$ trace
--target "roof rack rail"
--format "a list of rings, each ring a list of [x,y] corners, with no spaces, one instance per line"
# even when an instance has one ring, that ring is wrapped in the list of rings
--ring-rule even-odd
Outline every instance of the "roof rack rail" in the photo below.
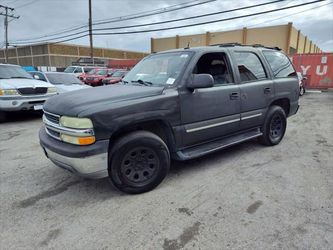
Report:
[[[265,45],[259,44],[252,44],[254,45],[250,45],[248,46],[256,47],[260,47],[270,49],[279,50],[279,51],[282,49],[276,46],[274,47],[263,46]]]
[[[212,46],[227,47],[240,46],[244,46],[242,44],[238,43],[234,42],[236,43],[228,43],[216,44],[210,45],[208,46]]]

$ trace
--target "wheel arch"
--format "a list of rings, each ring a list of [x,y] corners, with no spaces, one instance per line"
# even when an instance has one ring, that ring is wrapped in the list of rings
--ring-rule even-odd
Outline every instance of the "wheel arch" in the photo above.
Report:
[[[275,100],[269,105],[270,107],[276,105],[276,106],[280,106],[284,110],[287,117],[289,116],[290,108],[290,100],[287,98],[281,98],[276,100]]]
[[[117,130],[113,133],[112,134],[110,138],[109,149],[109,153],[114,145],[115,145],[116,141],[125,135],[131,132],[135,131],[139,131],[141,130],[150,132],[158,136],[164,141],[168,148],[170,152],[174,151],[176,146],[175,139],[171,125],[166,121],[162,119],[154,119],[150,120],[147,120],[132,122],[123,126]]]

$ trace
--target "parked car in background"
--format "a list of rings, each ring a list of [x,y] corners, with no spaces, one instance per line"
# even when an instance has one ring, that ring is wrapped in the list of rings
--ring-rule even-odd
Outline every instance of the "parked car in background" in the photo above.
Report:
[[[121,81],[123,77],[127,74],[128,71],[126,70],[118,70],[114,72],[111,77],[106,77],[106,78],[102,80],[103,85],[114,84],[115,84]]]
[[[88,86],[83,83],[73,74],[66,73],[60,72],[49,72],[31,71],[33,72],[29,72],[35,79],[51,83],[52,84],[56,87],[58,93],[62,93],[66,92],[85,88],[89,88],[89,86]]]
[[[48,98],[57,94],[56,88],[50,83],[36,80],[20,66],[16,65],[4,64],[0,64],[0,121],[4,121],[6,118],[7,112],[15,111],[28,110],[42,110],[43,104]]]
[[[114,69],[97,69],[99,70],[94,70],[90,72],[89,71],[89,76],[87,76],[84,82],[88,85],[93,86],[99,86],[103,85],[102,82],[106,77],[109,77],[113,75]]]
[[[71,66],[67,67],[64,71],[64,73],[74,73],[78,78],[81,74],[86,73],[87,73],[93,69],[97,68],[98,67],[86,66]]]
[[[299,83],[299,87],[300,91],[299,90],[299,95],[302,96],[305,94],[305,90],[304,81],[306,78],[302,76],[301,72],[297,72],[297,75]]]
[[[90,76],[95,74],[95,72],[99,70],[106,69],[106,68],[101,67],[98,67],[94,68],[90,68],[90,70],[81,74],[80,74],[78,78],[83,82],[85,82],[86,78]]]

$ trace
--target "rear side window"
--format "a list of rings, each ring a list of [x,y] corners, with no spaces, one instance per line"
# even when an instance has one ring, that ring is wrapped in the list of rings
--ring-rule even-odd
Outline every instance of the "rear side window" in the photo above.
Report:
[[[258,56],[255,54],[251,52],[234,52],[235,55],[238,68],[241,80],[241,82],[246,82],[267,79],[267,76],[263,66]]]
[[[263,53],[271,68],[273,72],[274,77],[279,78],[292,77],[296,77],[296,73],[293,67],[291,62],[287,56],[280,52],[276,51],[271,51],[265,50],[267,51],[263,51]]]

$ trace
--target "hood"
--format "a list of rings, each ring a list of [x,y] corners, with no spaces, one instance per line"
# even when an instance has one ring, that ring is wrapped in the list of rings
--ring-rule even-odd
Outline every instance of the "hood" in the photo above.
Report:
[[[15,89],[27,87],[52,87],[55,86],[47,82],[41,81],[40,80],[19,78],[15,79],[14,78],[12,79],[0,79],[0,88],[7,89]]]
[[[116,80],[120,80],[123,78],[121,77],[109,77],[107,78],[104,79],[111,81]]]
[[[139,86],[127,85],[109,85],[105,86],[91,88],[88,88],[61,94],[48,99],[44,105],[44,109],[49,112],[61,115],[74,116],[79,116],[80,113],[88,109],[89,109],[93,112],[102,108],[111,108],[113,103],[124,102],[128,100],[141,98],[158,95],[162,93],[164,88],[162,87]]]
[[[102,78],[106,76],[104,75],[94,75],[88,74],[84,77],[89,77],[98,78]]]
[[[71,91],[78,90],[86,88],[91,88],[90,86],[82,84],[72,84],[68,85],[62,84],[58,84],[54,86],[56,87],[58,94],[63,93]]]

